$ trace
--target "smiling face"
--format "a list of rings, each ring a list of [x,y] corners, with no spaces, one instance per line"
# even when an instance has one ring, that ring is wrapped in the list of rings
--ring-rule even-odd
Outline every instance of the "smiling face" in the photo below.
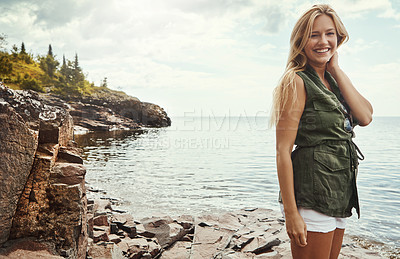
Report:
[[[327,15],[323,14],[315,18],[312,29],[311,35],[304,49],[309,64],[314,67],[322,67],[326,65],[337,49],[337,34],[335,26],[332,18]]]

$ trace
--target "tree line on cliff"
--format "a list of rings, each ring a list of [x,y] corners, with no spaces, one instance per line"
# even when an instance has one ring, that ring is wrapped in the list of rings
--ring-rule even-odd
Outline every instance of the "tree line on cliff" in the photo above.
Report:
[[[34,56],[32,53],[28,53],[23,41],[19,49],[14,43],[9,53],[5,48],[6,44],[6,35],[0,33],[0,81],[15,89],[33,90],[39,92],[51,92],[58,95],[65,96],[78,96],[89,95],[98,88],[87,80],[83,71],[79,64],[78,54],[76,54],[73,60],[66,59],[64,54],[60,65],[53,52],[51,44],[49,45],[47,54]],[[107,88],[107,78],[104,79],[99,87]]]

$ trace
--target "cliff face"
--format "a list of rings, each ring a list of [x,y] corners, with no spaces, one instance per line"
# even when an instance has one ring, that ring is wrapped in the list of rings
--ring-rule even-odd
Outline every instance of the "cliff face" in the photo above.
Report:
[[[80,129],[98,131],[105,131],[119,129],[134,129],[142,126],[151,127],[166,127],[171,125],[171,121],[164,109],[157,105],[141,101],[137,98],[129,96],[122,92],[119,92],[104,88],[103,92],[99,91],[90,96],[80,97],[64,97],[62,99],[53,95],[42,95],[43,100],[52,105],[63,106],[72,115],[75,126]]]
[[[27,237],[29,243],[46,244],[48,252],[70,258],[85,258],[88,240],[87,200],[84,179],[86,171],[84,167],[80,149],[74,147],[73,140],[74,130],[93,130],[134,129],[142,126],[157,127],[169,126],[171,121],[163,109],[157,105],[141,102],[136,98],[110,90],[103,90],[107,93],[100,96],[93,95],[89,97],[74,99],[61,99],[52,95],[40,95],[36,92],[12,90],[0,85],[0,259],[15,244],[21,245]]]
[[[33,92],[15,91],[0,86],[0,229],[0,244],[12,239],[32,237],[48,244],[53,253],[71,258],[85,258],[87,245],[87,203],[84,177],[86,172],[79,155],[80,150],[72,146],[73,130],[73,121],[71,115],[63,108],[49,105],[37,94]]]

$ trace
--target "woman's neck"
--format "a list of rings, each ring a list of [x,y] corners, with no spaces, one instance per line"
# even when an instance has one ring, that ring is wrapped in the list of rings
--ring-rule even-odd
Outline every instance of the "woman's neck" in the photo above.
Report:
[[[325,80],[325,74],[326,68],[326,64],[324,65],[319,65],[309,64],[316,72],[320,78],[323,83]]]

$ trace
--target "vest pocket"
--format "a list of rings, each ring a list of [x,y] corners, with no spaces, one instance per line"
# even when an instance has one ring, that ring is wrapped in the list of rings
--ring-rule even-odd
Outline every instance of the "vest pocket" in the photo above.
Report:
[[[315,164],[313,178],[314,195],[323,197],[323,200],[331,202],[330,207],[335,207],[335,203],[343,203],[343,199],[346,199],[348,188],[350,181],[350,159],[347,157],[325,152],[319,151],[314,151],[314,158]]]
[[[313,107],[315,112],[316,112],[321,125],[325,127],[334,127],[338,125],[340,125],[340,121],[343,120],[343,116],[339,109],[339,105],[336,101],[331,98],[327,97],[322,97],[324,98],[319,98],[314,100],[313,103]]]

